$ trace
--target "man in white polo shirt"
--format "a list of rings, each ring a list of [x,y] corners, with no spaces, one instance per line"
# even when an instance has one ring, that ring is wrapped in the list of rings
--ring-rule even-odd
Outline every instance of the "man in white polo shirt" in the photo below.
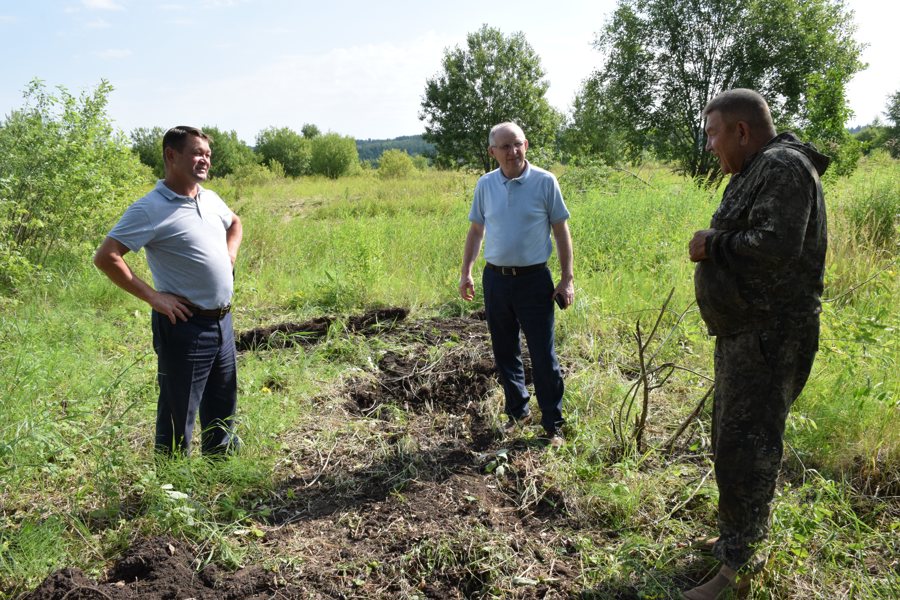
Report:
[[[486,264],[483,275],[485,309],[496,365],[505,395],[505,411],[509,419],[507,430],[530,421],[529,394],[526,388],[519,338],[520,331],[524,333],[530,354],[535,392],[542,415],[541,422],[552,447],[562,446],[562,402],[564,385],[554,347],[554,300],[564,309],[574,301],[573,255],[571,239],[567,223],[569,216],[556,178],[549,172],[531,165],[525,158],[529,143],[518,124],[507,122],[494,126],[489,135],[488,152],[499,164],[499,168],[484,175],[477,183],[469,218],[471,225],[466,239],[459,290],[463,300],[474,299],[472,270],[483,240]],[[552,251],[551,233],[556,242],[561,274],[560,282],[554,287],[547,261]]]
[[[230,309],[233,290],[233,267],[242,238],[242,223],[217,194],[200,186],[208,177],[211,161],[209,137],[196,127],[178,126],[167,131],[162,141],[166,175],[151,192],[130,206],[96,251],[94,262],[115,284],[150,305],[154,348],[158,357],[159,397],[157,411],[155,446],[160,453],[190,453],[198,412],[200,419],[202,453],[218,454],[235,448],[239,441],[233,432],[237,397],[236,354]],[[136,252],[145,247],[154,287],[135,275],[123,258],[128,251]]]

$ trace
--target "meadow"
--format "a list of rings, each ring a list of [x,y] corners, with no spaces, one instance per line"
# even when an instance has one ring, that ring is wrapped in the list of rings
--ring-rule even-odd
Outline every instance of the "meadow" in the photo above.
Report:
[[[493,376],[480,303],[459,300],[457,281],[475,175],[427,170],[403,179],[382,178],[370,171],[343,178],[216,180],[210,183],[242,218],[245,239],[236,267],[235,326],[238,332],[284,324],[326,323],[321,335],[281,334],[241,353],[239,363],[240,454],[215,462],[199,457],[158,461],[151,451],[157,386],[147,307],[114,286],[84,260],[49,266],[26,288],[0,302],[0,598],[22,597],[60,567],[77,567],[84,576],[78,597],[114,597],[142,576],[120,566],[133,548],[157,542],[172,550],[159,560],[187,554],[190,570],[218,583],[196,597],[402,598],[665,598],[707,576],[716,565],[689,541],[715,532],[716,491],[709,452],[709,392],[713,347],[693,302],[693,270],[686,249],[692,232],[707,225],[721,195],[652,164],[629,171],[598,167],[556,168],[571,215],[576,285],[575,305],[557,315],[557,346],[566,379],[567,444],[559,451],[545,448],[534,428],[504,435],[501,396]],[[894,598],[900,596],[900,279],[898,274],[900,163],[878,154],[865,160],[850,178],[825,177],[830,236],[820,350],[809,382],[789,418],[783,471],[774,505],[767,568],[750,589],[750,598]],[[251,591],[228,592],[229,578],[244,573],[252,580]],[[141,255],[129,257],[137,272],[148,275]],[[646,397],[645,426],[635,434]]]

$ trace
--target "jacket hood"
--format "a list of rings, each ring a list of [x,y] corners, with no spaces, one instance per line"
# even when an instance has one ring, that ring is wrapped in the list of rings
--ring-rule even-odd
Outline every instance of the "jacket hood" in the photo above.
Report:
[[[831,161],[830,157],[819,152],[813,144],[808,142],[801,142],[797,136],[789,131],[778,135],[774,138],[765,146],[763,150],[773,147],[777,145],[789,147],[805,155],[810,161],[816,169],[820,177],[825,172]]]

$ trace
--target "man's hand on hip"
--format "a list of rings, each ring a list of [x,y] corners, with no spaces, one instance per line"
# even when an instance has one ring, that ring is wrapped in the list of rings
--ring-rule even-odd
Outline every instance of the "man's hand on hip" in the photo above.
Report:
[[[178,320],[185,321],[194,314],[189,309],[190,304],[187,299],[173,294],[157,292],[153,297],[150,303],[153,310],[167,317],[174,326]]]

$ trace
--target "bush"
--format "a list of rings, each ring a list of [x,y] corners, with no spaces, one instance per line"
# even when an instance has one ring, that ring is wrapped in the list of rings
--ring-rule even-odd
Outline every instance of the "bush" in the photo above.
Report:
[[[150,179],[149,172],[132,152],[126,138],[119,132],[114,131],[105,112],[108,94],[114,89],[104,80],[95,89],[76,98],[61,86],[56,95],[47,92],[42,81],[36,79],[30,83],[24,95],[25,106],[11,113],[0,125],[0,267],[0,288],[13,289],[31,272],[45,264],[51,258],[77,257],[86,259],[100,236],[128,204],[141,195]]]
[[[142,163],[151,169],[155,177],[161,179],[165,177],[165,167],[162,148],[162,142],[165,132],[164,128],[158,127],[151,128],[138,128],[132,131],[130,135],[132,143],[131,149],[138,157]]]
[[[271,165],[255,164],[243,165],[227,176],[216,181],[215,186],[215,192],[229,203],[235,202],[244,197],[248,190],[273,183],[285,177],[284,170],[277,161],[273,161]]]
[[[389,149],[384,152],[379,160],[378,175],[383,178],[400,178],[405,177],[415,170],[415,166],[412,159],[406,151],[398,149]]]
[[[206,126],[201,128],[210,138],[210,146],[212,153],[212,159],[210,171],[210,178],[220,177],[230,174],[246,166],[258,164],[259,161],[256,154],[248,145],[238,138],[235,131],[223,131],[213,126]]]
[[[269,128],[262,131],[258,134],[256,142],[256,151],[266,165],[271,166],[275,162],[280,163],[284,173],[289,176],[294,177],[310,174],[311,146],[310,140],[290,129],[286,128]]]
[[[312,174],[320,174],[333,179],[350,173],[353,168],[359,161],[355,138],[342,136],[336,133],[329,133],[312,138],[312,152],[310,164]]]

